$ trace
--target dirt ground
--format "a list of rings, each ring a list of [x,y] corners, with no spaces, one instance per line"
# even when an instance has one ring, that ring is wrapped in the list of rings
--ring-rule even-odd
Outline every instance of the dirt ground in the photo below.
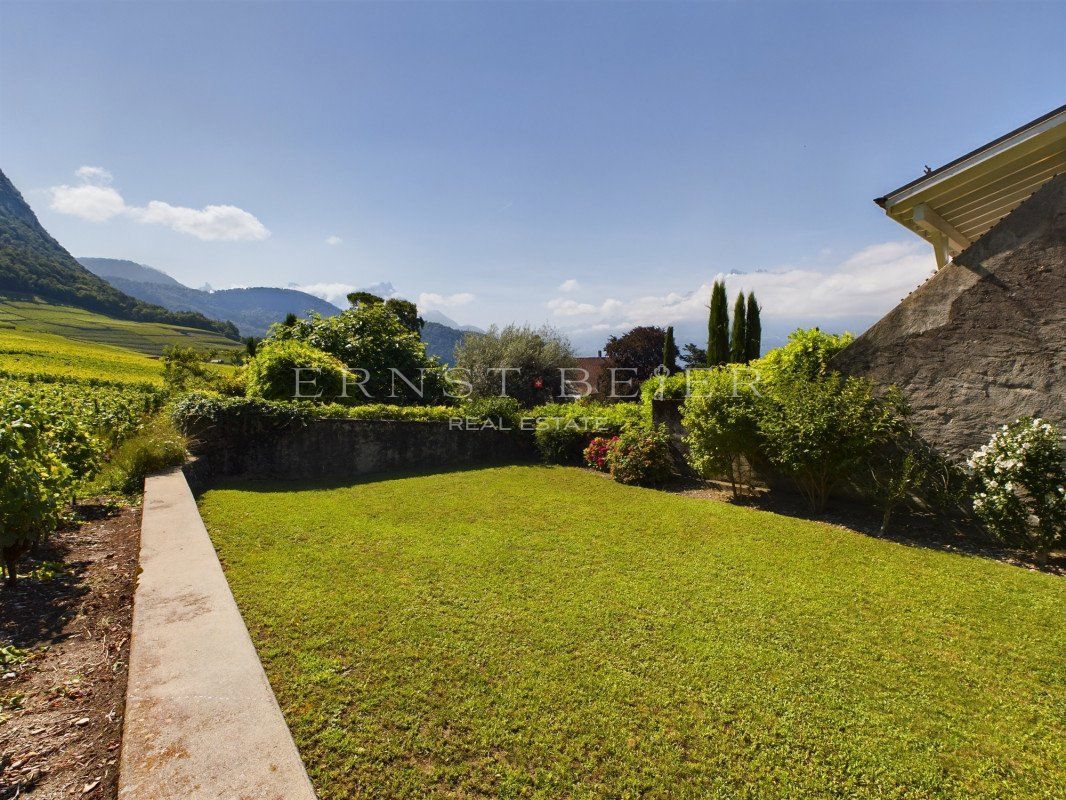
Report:
[[[90,800],[115,797],[128,665],[129,640],[140,531],[140,509],[87,505],[78,509],[86,523],[55,534],[23,563],[18,586],[0,591],[0,800],[24,796],[52,800],[71,798]]]

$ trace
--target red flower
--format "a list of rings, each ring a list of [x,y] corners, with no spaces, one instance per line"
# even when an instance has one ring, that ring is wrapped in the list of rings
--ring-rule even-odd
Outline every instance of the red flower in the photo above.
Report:
[[[534,379],[532,384],[535,389],[542,389],[544,385],[544,381],[540,376]]]

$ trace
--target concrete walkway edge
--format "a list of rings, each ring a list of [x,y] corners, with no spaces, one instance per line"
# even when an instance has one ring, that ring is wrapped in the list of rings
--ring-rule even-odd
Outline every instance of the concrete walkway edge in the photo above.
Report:
[[[120,800],[312,800],[316,796],[228,585],[184,475],[179,469],[145,480],[139,577],[134,602],[130,663],[119,779]]]

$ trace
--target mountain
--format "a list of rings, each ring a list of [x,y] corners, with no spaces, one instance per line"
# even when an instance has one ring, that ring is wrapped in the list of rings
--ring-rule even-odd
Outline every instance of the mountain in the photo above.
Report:
[[[228,320],[236,326],[242,336],[264,336],[272,323],[282,321],[290,312],[302,317],[313,311],[328,317],[337,313],[340,309],[316,296],[293,289],[270,287],[236,288],[209,292],[184,286],[171,278],[169,284],[143,282],[135,278],[108,276],[107,281],[118,289],[141,300],[157,304],[176,311],[191,311]],[[165,273],[143,265],[136,265],[168,277]]]
[[[233,338],[238,336],[236,327],[231,323],[220,322],[196,313],[178,313],[140,301],[123,293],[79,264],[40,224],[32,210],[4,173],[0,170],[0,293],[38,297],[51,302],[69,305],[121,319],[165,323],[218,332]]]
[[[454,353],[456,346],[468,334],[464,331],[435,322],[426,320],[422,333],[422,340],[426,342],[428,354],[439,358],[444,363],[451,364],[455,362]]]
[[[465,332],[485,333],[485,330],[472,325],[461,325],[453,319],[449,317],[437,310],[431,310],[420,315],[427,322],[434,322],[453,329]]]
[[[313,311],[327,317],[339,313],[339,308],[319,297],[291,288],[263,287],[205,291],[187,287],[157,268],[122,259],[82,258],[80,262],[107,280],[112,286],[133,297],[176,311],[193,311],[233,322],[243,336],[264,336],[272,323],[282,321],[288,313],[304,316]],[[426,323],[421,335],[427,346],[427,352],[447,363],[453,363],[455,347],[467,332],[442,314],[432,311],[425,315]],[[372,287],[392,295],[396,292],[388,282]],[[439,323],[440,318],[447,320],[450,324]]]
[[[161,270],[131,261],[120,259],[78,257],[77,261],[97,276],[109,279],[113,277],[144,283],[151,283],[172,286],[183,286],[180,282]]]

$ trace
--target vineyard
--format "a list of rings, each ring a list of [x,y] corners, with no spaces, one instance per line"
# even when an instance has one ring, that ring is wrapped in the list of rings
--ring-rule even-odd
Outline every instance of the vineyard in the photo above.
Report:
[[[139,433],[164,400],[162,390],[147,384],[107,385],[73,381],[24,381],[5,378],[0,386],[0,548],[9,582],[16,580],[18,559],[37,541],[71,516],[75,499],[95,480],[122,443]]]
[[[160,362],[141,353],[114,346],[71,340],[52,334],[0,328],[0,377],[24,381],[101,381],[114,384],[140,384],[162,385]]]
[[[86,310],[36,301],[0,298],[0,333],[15,332],[49,334],[69,340],[115,346],[158,357],[167,345],[186,345],[207,352],[214,351],[222,354],[241,348],[240,343],[213,332],[168,324],[115,319]]]

